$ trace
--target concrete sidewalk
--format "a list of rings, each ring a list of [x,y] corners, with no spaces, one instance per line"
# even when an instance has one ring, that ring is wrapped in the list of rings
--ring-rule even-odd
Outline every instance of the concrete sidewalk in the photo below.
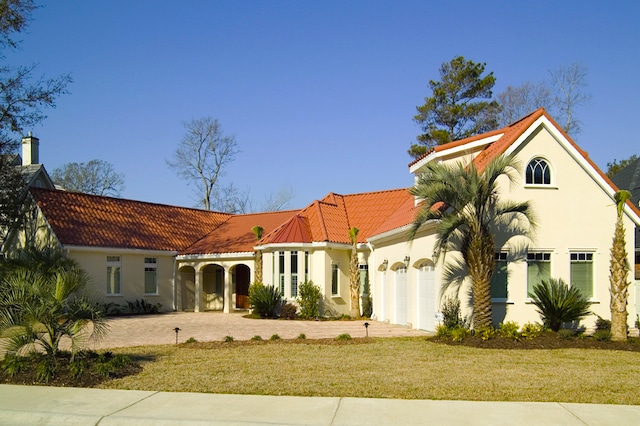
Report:
[[[6,385],[0,385],[0,425],[189,425],[193,424],[210,425],[422,425],[426,424],[449,425],[581,425],[638,425],[640,421],[640,406],[603,405],[556,403],[490,402],[375,399],[235,395],[113,390]]]

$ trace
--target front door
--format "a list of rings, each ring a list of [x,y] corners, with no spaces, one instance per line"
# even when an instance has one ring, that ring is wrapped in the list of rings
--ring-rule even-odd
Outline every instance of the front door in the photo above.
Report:
[[[236,308],[241,309],[249,309],[249,299],[248,295],[249,291],[250,270],[247,266],[243,265],[238,265],[235,272],[236,286]]]

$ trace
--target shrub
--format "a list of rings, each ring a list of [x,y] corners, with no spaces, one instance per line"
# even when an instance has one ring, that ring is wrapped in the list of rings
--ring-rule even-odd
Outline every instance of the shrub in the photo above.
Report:
[[[570,340],[574,338],[575,337],[575,333],[573,330],[569,329],[561,329],[556,333],[558,333],[558,337],[566,340]]]
[[[436,336],[440,338],[449,337],[450,335],[450,331],[451,331],[446,325],[442,324],[441,324],[436,327]]]
[[[137,300],[133,301],[127,301],[128,309],[129,313],[136,314],[157,314],[162,306],[160,303],[152,304],[148,302],[143,299]]]
[[[10,377],[12,377],[16,374],[24,370],[26,366],[25,358],[21,356],[15,354],[7,353],[4,358],[1,362],[1,367],[4,372]]]
[[[277,334],[273,334],[270,338],[270,340],[279,340],[281,339],[279,335]]]
[[[544,329],[543,325],[536,323],[526,323],[522,328],[520,334],[524,338],[530,340],[534,339],[540,336]]]
[[[225,335],[224,342],[233,342],[235,340],[233,336],[229,335],[227,335],[226,337]]]
[[[593,339],[597,341],[606,341],[611,340],[611,336],[612,336],[610,329],[601,329],[603,330],[599,330],[595,331],[593,335]]]
[[[637,315],[636,318],[635,325],[636,329],[639,329],[640,331],[640,315]]]
[[[491,339],[494,338],[497,333],[497,332],[494,327],[490,326],[486,327],[480,327],[476,329],[475,330],[475,335],[479,337],[482,341],[486,341]]]
[[[322,299],[322,290],[314,284],[312,280],[302,282],[298,289],[298,296],[297,300],[300,307],[300,317],[306,319],[316,318],[319,317],[320,303]]]
[[[249,303],[253,313],[260,315],[263,318],[276,318],[279,314],[280,309],[282,306],[282,297],[279,290],[273,286],[266,286],[259,283],[255,283],[250,286],[249,293]]]
[[[460,342],[464,340],[470,333],[469,329],[459,326],[452,329],[450,329],[450,335],[452,339],[452,341],[456,342]]]
[[[603,318],[597,315],[597,319],[595,325],[595,332],[607,330],[611,331],[611,321]]]
[[[302,334],[299,334],[297,338],[300,339],[306,339],[306,335],[304,333],[300,333]]]
[[[514,321],[509,321],[505,323],[501,323],[499,329],[500,335],[504,338],[508,338],[517,341],[519,341],[521,337],[519,330],[519,325]]]
[[[547,281],[543,281],[535,286],[533,290],[533,294],[528,295],[532,298],[533,303],[537,308],[545,327],[549,328],[554,331],[559,331],[563,323],[578,321],[590,314],[590,303],[576,287],[570,287],[561,279],[556,280],[552,278]]]
[[[286,302],[281,308],[280,312],[280,316],[281,318],[290,319],[295,319],[297,316],[297,306],[293,304]]]
[[[191,338],[187,339],[185,343],[195,343],[199,342],[193,337],[189,337]]]
[[[256,341],[261,341],[263,340],[261,336],[257,335],[256,335],[252,337],[251,340]]]
[[[466,321],[462,318],[459,299],[446,297],[443,302],[441,310],[443,317],[443,324],[449,329],[453,329],[458,327],[467,328]]]
[[[352,338],[349,334],[345,333],[338,335],[336,338],[337,341],[345,341],[352,340]]]

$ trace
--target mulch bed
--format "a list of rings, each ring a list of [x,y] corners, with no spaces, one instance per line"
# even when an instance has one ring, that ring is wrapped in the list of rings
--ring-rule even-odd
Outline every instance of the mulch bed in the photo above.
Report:
[[[640,339],[636,337],[630,338],[625,342],[603,341],[596,340],[589,336],[567,338],[559,335],[553,332],[545,332],[533,339],[525,339],[515,340],[498,336],[488,340],[484,341],[478,336],[467,336],[460,342],[454,342],[449,338],[432,337],[428,340],[435,343],[457,346],[464,346],[485,349],[504,349],[508,350],[513,349],[521,350],[540,349],[592,349],[640,352]]]

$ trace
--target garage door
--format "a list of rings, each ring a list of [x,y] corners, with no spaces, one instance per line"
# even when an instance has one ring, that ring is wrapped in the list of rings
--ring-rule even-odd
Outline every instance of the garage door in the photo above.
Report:
[[[432,265],[423,265],[419,268],[418,275],[417,292],[418,296],[417,301],[417,328],[422,330],[435,331],[435,310],[436,302],[435,279],[435,271]]]
[[[400,267],[395,270],[394,313],[394,324],[406,325],[407,321],[407,271],[405,267]]]

